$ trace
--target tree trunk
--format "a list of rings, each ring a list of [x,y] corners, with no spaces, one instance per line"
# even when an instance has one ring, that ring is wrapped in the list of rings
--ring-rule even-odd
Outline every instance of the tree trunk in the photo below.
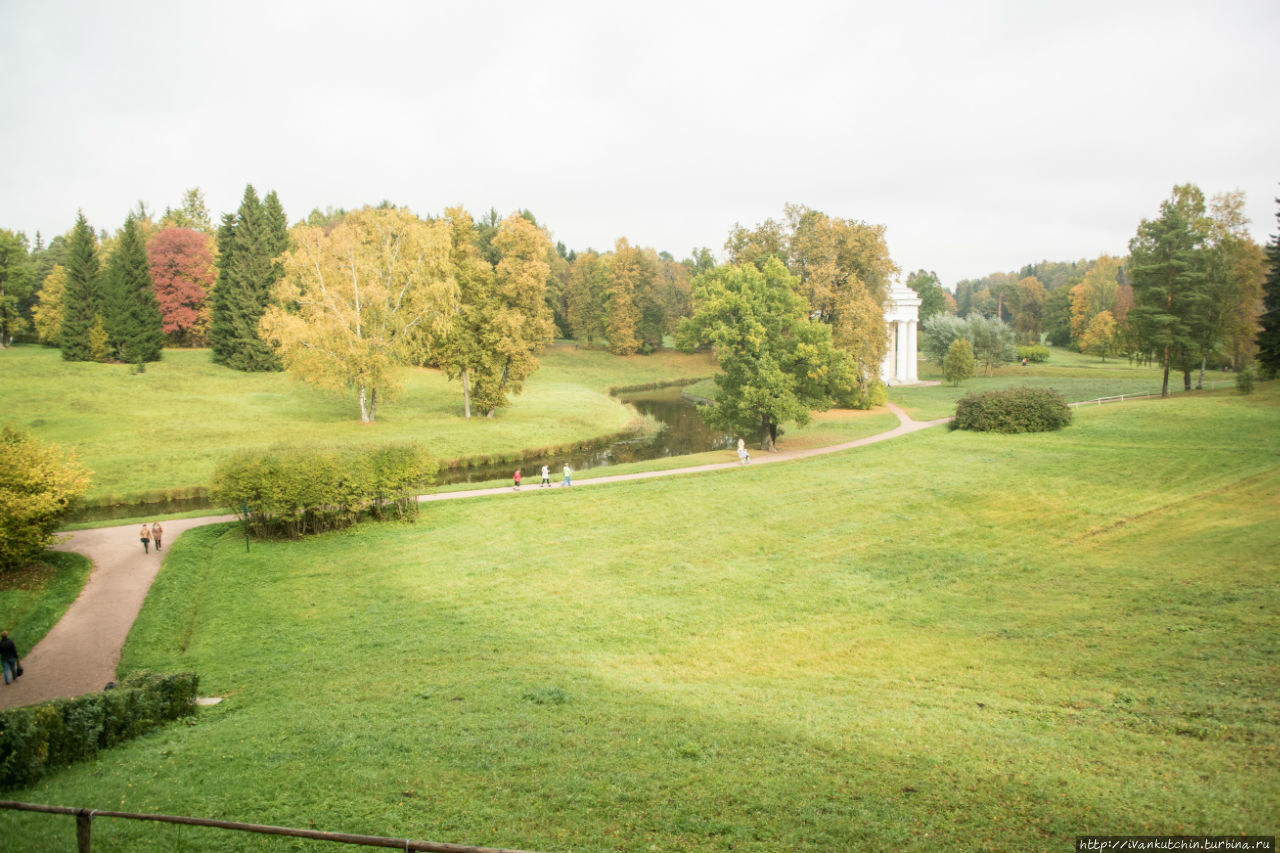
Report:
[[[767,416],[762,416],[761,421],[761,450],[768,452],[772,452],[776,450],[776,427]]]
[[[461,376],[464,395],[464,415],[467,420],[471,417],[469,387],[469,381],[468,368],[463,368]]]
[[[1202,354],[1202,359],[1196,385],[1197,390],[1203,390],[1203,382],[1207,359],[1206,355]]]
[[[362,423],[369,423],[370,419],[368,409],[365,385],[361,384],[359,387],[359,399]]]
[[[1161,397],[1168,397],[1169,393],[1168,384],[1169,386],[1170,359],[1170,348],[1167,344],[1164,349],[1163,368],[1163,376]]]
[[[371,390],[370,397],[369,422],[372,423],[376,420],[376,411],[378,403],[378,393],[376,387]]]
[[[1191,369],[1183,367],[1184,391],[1190,391],[1192,387],[1191,378]]]

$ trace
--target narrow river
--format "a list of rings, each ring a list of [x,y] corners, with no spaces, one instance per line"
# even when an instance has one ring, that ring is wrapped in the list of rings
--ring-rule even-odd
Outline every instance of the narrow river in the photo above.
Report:
[[[620,440],[594,448],[548,458],[525,459],[515,462],[440,471],[437,480],[439,484],[474,483],[510,478],[516,466],[522,468],[525,483],[537,486],[542,465],[549,465],[554,481],[559,482],[564,464],[568,463],[575,472],[631,462],[685,455],[732,447],[735,438],[709,429],[698,415],[696,406],[682,396],[680,386],[660,389],[619,394],[620,401],[633,407],[642,415],[650,416],[663,427],[655,433]],[[201,510],[220,510],[205,498],[83,509],[68,519],[72,522],[100,521]]]

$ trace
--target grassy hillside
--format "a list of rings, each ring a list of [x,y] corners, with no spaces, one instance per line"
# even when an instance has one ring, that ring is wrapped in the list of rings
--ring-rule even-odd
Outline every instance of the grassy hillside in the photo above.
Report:
[[[361,425],[354,398],[326,394],[279,374],[245,374],[212,364],[207,350],[166,350],[162,361],[133,376],[128,366],[63,362],[57,350],[27,345],[0,352],[0,397],[5,403],[2,422],[73,449],[94,473],[89,499],[101,501],[113,496],[124,502],[175,494],[207,484],[218,461],[235,450],[278,443],[422,441],[441,460],[558,446],[628,430],[635,413],[608,396],[609,387],[707,376],[714,370],[709,357],[663,351],[653,356],[623,358],[561,345],[545,352],[542,367],[527,383],[525,392],[496,418],[463,420],[460,385],[429,369],[404,370],[402,394],[380,407],[376,425]]]
[[[1071,428],[1051,435],[995,436],[932,430],[832,457],[668,479],[428,505],[417,525],[370,526],[300,542],[243,544],[234,529],[206,527],[176,542],[125,651],[122,668],[197,669],[205,693],[227,697],[191,726],[175,726],[12,795],[21,800],[192,815],[484,845],[560,851],[885,850],[1066,850],[1080,833],[1274,833],[1280,809],[1280,706],[1274,689],[1280,641],[1280,428],[1280,389],[1272,382],[1255,396],[1201,395],[1082,411]],[[259,849],[253,837],[98,820],[94,849]],[[69,825],[42,815],[0,815],[0,838],[30,838],[30,850],[65,850]]]

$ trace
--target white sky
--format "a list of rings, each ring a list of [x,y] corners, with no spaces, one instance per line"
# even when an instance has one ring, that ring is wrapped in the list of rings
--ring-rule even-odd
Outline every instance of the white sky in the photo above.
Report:
[[[528,208],[569,248],[609,249],[618,236],[684,257],[696,246],[709,246],[719,255],[733,223],[754,225],[795,201],[836,216],[885,224],[892,257],[904,270],[935,269],[945,285],[1032,262],[1123,254],[1142,217],[1154,217],[1175,183],[1196,182],[1207,194],[1242,189],[1259,243],[1273,234],[1280,177],[1280,99],[1276,76],[1280,5],[1276,0],[989,2],[504,2],[247,2],[0,0],[0,227],[51,236],[68,230],[81,208],[95,228],[116,229],[139,199],[159,213],[199,185],[215,218],[236,208],[246,183],[277,191],[292,222],[314,207],[357,207],[387,198],[424,216],[461,202],[475,214]]]

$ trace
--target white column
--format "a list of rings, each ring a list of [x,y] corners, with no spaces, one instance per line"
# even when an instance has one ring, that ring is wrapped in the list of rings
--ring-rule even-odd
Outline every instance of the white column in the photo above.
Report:
[[[918,345],[918,323],[915,321],[908,321],[908,329],[907,364],[908,368],[907,381],[913,383],[918,381],[917,363],[918,361],[917,349]]]
[[[895,324],[897,343],[897,366],[896,375],[898,384],[902,384],[908,381],[907,352],[907,331],[905,322],[897,321]]]

